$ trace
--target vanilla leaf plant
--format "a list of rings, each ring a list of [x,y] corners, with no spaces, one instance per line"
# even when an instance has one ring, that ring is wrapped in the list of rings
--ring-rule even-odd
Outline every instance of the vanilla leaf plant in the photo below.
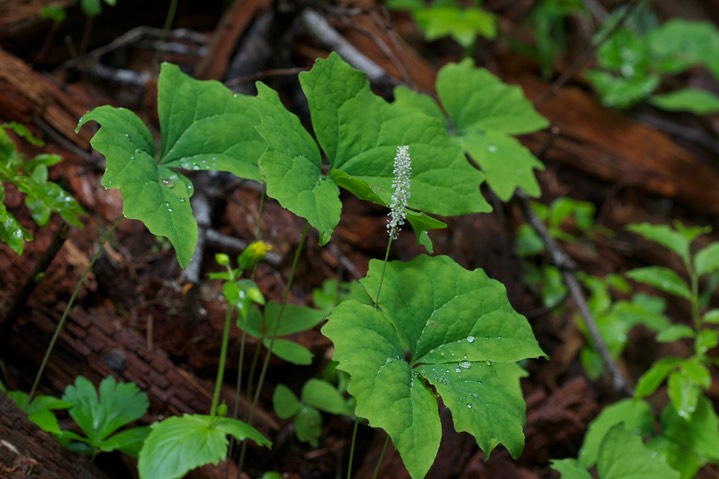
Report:
[[[304,128],[297,117],[283,107],[275,91],[258,82],[258,99],[261,106],[262,123],[258,127],[259,134],[267,141],[268,149],[259,161],[259,166],[267,186],[267,193],[295,214],[304,218],[319,231],[321,244],[326,243],[340,218],[341,206],[338,187],[342,187],[362,199],[389,206],[391,201],[393,174],[392,158],[398,144],[409,145],[412,151],[413,170],[412,197],[408,204],[407,219],[424,245],[428,245],[422,235],[426,230],[444,227],[443,223],[426,216],[432,214],[449,216],[489,211],[490,207],[478,189],[484,175],[467,162],[459,145],[451,142],[443,123],[432,117],[399,107],[374,94],[364,74],[350,67],[333,52],[327,59],[317,60],[311,71],[300,73],[299,79],[309,105],[313,128],[317,141]],[[323,165],[322,152],[327,157],[328,166]]]
[[[500,283],[491,279],[481,270],[467,271],[446,256],[432,257],[422,255],[409,262],[394,261],[386,263],[381,297],[377,297],[384,261],[371,260],[367,276],[360,282],[378,308],[352,300],[344,301],[335,307],[322,331],[335,344],[333,359],[338,362],[337,368],[350,374],[349,393],[357,399],[356,416],[368,419],[371,426],[383,428],[391,438],[413,479],[424,477],[436,457],[441,437],[438,398],[452,411],[455,429],[471,433],[487,455],[501,442],[515,459],[523,451],[525,408],[519,381],[525,374],[518,361],[544,356],[526,319],[512,308]]]
[[[119,189],[123,197],[123,213],[125,217],[142,221],[153,235],[166,236],[173,245],[180,266],[186,267],[194,251],[197,241],[197,226],[189,201],[194,191],[192,183],[181,171],[212,170],[228,171],[239,177],[258,180],[257,160],[265,150],[265,144],[254,129],[260,120],[254,97],[234,94],[219,82],[195,80],[185,74],[175,65],[163,64],[158,82],[158,111],[161,133],[160,150],[156,151],[154,139],[150,131],[136,114],[129,110],[106,105],[96,108],[82,117],[78,125],[78,130],[91,121],[97,121],[101,127],[91,140],[92,146],[106,158],[106,170],[101,181],[104,187]]]
[[[395,104],[399,107],[426,114],[440,121],[446,134],[440,138],[450,149],[458,147],[478,163],[490,187],[501,201],[509,201],[517,188],[534,197],[539,196],[540,188],[533,171],[543,169],[543,164],[513,136],[533,132],[549,126],[547,120],[538,114],[519,87],[507,85],[487,70],[474,67],[471,60],[467,59],[458,64],[448,64],[438,72],[436,87],[439,103],[427,95],[402,87],[395,89]]]

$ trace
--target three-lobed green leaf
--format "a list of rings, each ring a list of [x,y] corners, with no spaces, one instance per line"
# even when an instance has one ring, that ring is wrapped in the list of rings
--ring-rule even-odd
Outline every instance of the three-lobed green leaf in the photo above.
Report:
[[[152,135],[139,117],[127,109],[102,106],[91,111],[80,119],[78,130],[89,121],[96,121],[102,126],[91,140],[92,146],[106,157],[107,162],[102,184],[107,188],[118,188],[123,195],[123,213],[126,217],[141,220],[153,234],[167,237],[174,246],[180,267],[187,266],[197,244],[197,225],[189,202],[194,187],[181,170],[216,170],[227,171],[243,178],[260,179],[256,164],[265,148],[264,142],[255,130],[259,117],[255,98],[234,94],[219,82],[195,80],[184,74],[175,65],[163,64],[158,82],[158,109],[162,138],[161,151],[155,154],[155,144]]]
[[[514,457],[518,456],[523,446],[524,405],[518,379],[524,374],[517,361],[543,355],[525,318],[512,309],[501,284],[488,278],[482,270],[466,271],[447,257],[419,256],[409,263],[391,262],[387,264],[377,309],[354,301],[346,301],[335,307],[322,331],[335,345],[334,359],[339,363],[337,367],[351,375],[348,391],[357,399],[356,414],[369,420],[372,426],[383,428],[391,436],[412,478],[423,477],[433,462],[441,436],[437,402],[429,387],[430,383],[452,412],[456,430],[471,432],[487,455],[499,443],[503,443]],[[376,300],[383,263],[372,260],[367,277],[361,282],[371,297]]]
[[[326,59],[317,61],[311,71],[300,74],[300,82],[308,101],[316,143],[297,118],[283,107],[274,91],[258,83],[258,98],[262,108],[262,124],[257,128],[269,147],[258,163],[270,195],[286,208],[305,219],[320,232],[320,243],[326,243],[339,220],[341,209],[338,187],[342,187],[362,199],[385,205],[391,204],[394,159],[398,145],[408,145],[412,161],[411,194],[408,207],[419,212],[441,215],[456,215],[490,210],[479,190],[483,175],[468,164],[458,145],[449,141],[446,130],[438,120],[388,103],[373,93],[364,74],[352,68],[333,53]],[[421,227],[441,227],[441,222],[422,220]],[[326,156],[329,165],[323,166],[317,142]]]
[[[519,87],[507,85],[486,70],[475,68],[470,59],[458,64],[450,64],[442,68],[438,74],[436,86],[439,99],[446,116],[431,98],[403,87],[395,89],[396,103],[400,106],[422,112],[442,121],[452,140],[460,145],[480,166],[489,185],[501,200],[505,201],[511,198],[516,188],[520,188],[531,196],[539,196],[540,190],[533,171],[543,169],[542,163],[537,159],[511,135],[529,133],[548,126],[548,122],[536,112]]]

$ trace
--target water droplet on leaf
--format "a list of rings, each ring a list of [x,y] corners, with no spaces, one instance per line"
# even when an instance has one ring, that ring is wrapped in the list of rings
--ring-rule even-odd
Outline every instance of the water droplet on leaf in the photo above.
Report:
[[[494,145],[488,145],[487,150],[491,153],[495,153],[497,151],[497,147]]]
[[[468,336],[466,339],[468,343],[472,343],[474,342],[476,338],[473,336]]]

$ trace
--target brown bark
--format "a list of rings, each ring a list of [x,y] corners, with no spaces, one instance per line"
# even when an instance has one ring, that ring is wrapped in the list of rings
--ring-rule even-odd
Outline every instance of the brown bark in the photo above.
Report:
[[[0,393],[0,477],[4,479],[102,479],[108,477],[83,456],[76,454],[64,449],[55,439],[28,420],[24,412],[18,408],[5,394]]]
[[[77,307],[70,315],[49,362],[44,378],[45,388],[54,391],[61,391],[79,375],[83,375],[97,385],[103,377],[114,375],[118,380],[135,382],[139,388],[147,393],[151,406],[150,413],[152,417],[193,413],[207,413],[210,406],[213,386],[210,382],[197,377],[175,365],[163,350],[149,347],[145,338],[134,330],[124,327],[101,315],[91,315]],[[44,351],[37,345],[47,345],[57,320],[35,309],[28,320],[14,325],[10,335],[10,346],[6,352],[16,365],[33,365],[26,374],[34,374],[34,366],[40,363]],[[277,428],[275,421],[263,411],[256,411],[254,426],[265,434]],[[229,392],[222,397],[231,405],[234,401]],[[244,416],[243,407],[247,403],[241,402],[240,418]]]

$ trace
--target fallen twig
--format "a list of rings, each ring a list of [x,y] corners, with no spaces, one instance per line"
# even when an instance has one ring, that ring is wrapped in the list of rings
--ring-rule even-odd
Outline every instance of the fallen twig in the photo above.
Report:
[[[589,334],[592,345],[599,354],[612,380],[613,389],[617,392],[633,396],[633,389],[618,367],[611,355],[605,343],[590,311],[580,285],[574,273],[575,263],[564,250],[549,233],[544,223],[539,219],[530,206],[528,198],[525,193],[518,191],[515,197],[527,221],[540,237],[544,243],[552,263],[561,271],[562,277],[572,299],[580,313]]]

